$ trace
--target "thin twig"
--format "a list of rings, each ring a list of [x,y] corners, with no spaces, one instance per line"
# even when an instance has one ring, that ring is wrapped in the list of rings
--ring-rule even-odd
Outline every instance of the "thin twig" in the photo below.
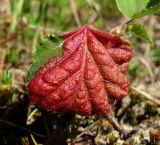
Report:
[[[74,0],[70,0],[71,5],[71,9],[76,23],[77,23],[78,27],[82,26],[81,25],[80,20],[78,14],[76,5]]]
[[[160,100],[151,96],[151,95],[139,89],[134,87],[135,86],[131,86],[131,89],[141,94],[146,97],[146,98],[159,105],[160,105]]]
[[[123,126],[120,126],[120,125],[113,114],[114,113],[111,114],[106,116],[107,120],[113,125],[114,129],[118,131],[123,137],[124,133],[126,136],[127,132],[121,127]]]
[[[98,133],[97,131],[96,134],[93,134],[94,133],[88,132],[88,130],[91,130],[96,124],[99,124],[100,120],[98,120],[88,126],[86,128],[83,128],[83,129],[81,133],[77,135],[75,142],[76,144],[77,142],[81,142],[81,139],[80,138],[81,138],[81,136],[86,135],[90,136],[90,137],[96,136]],[[70,143],[71,141],[70,139],[67,140],[68,143]],[[99,125],[98,125],[98,128],[99,128]],[[89,140],[90,138],[88,138]],[[79,140],[80,140],[80,141]],[[83,140],[82,141],[83,141]]]
[[[96,121],[92,124],[88,126],[85,128],[84,128],[83,132],[80,133],[77,137],[77,139],[84,135],[88,130],[93,128],[95,125],[95,124],[99,123],[99,119],[98,121]]]
[[[22,34],[22,32],[19,32],[15,33],[9,36],[2,40],[0,40],[0,46],[1,46],[5,44],[9,41],[13,40],[14,39],[18,36]]]
[[[118,131],[120,135],[120,138],[126,140],[127,139],[137,131],[137,129],[134,129],[130,131],[129,132],[124,129],[119,123],[116,119],[113,113],[114,112],[110,112],[112,113],[106,116],[107,120],[111,123],[114,128],[114,129]]]
[[[12,127],[17,128],[22,130],[33,134],[37,136],[45,138],[46,137],[48,136],[41,134],[40,134],[26,128],[22,126],[20,126],[11,122],[6,120],[0,119],[0,123],[3,123]]]

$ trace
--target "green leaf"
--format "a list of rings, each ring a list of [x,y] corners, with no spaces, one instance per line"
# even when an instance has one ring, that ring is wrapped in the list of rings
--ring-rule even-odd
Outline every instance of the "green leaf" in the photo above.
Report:
[[[135,23],[128,25],[127,32],[128,32],[133,35],[144,40],[150,44],[152,48],[154,46],[152,41],[148,33],[147,32],[146,28],[142,25]]]
[[[129,18],[130,19],[134,19],[142,17],[146,15],[152,14],[160,10],[160,1],[158,0],[116,0],[119,10],[123,13],[123,15]]]
[[[131,17],[136,13],[140,12],[144,9],[145,9],[150,0],[116,0],[119,10],[123,13],[123,15],[129,18],[133,18]]]
[[[34,55],[33,58],[33,63],[28,73],[28,75],[29,79],[33,78],[34,75],[37,70],[46,63],[53,57],[58,56],[62,54],[63,40],[61,36],[55,35],[47,35],[49,36],[45,37],[43,41],[38,45]]]
[[[159,3],[155,5],[145,9],[140,12],[133,15],[132,18],[133,19],[135,19],[148,15],[158,12],[160,9],[160,1]]]

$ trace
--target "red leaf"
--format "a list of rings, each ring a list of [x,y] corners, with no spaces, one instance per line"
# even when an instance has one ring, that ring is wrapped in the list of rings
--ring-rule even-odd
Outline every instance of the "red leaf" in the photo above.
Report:
[[[107,115],[110,111],[110,107],[114,101],[126,96],[128,92],[129,86],[129,82],[127,78],[126,73],[128,65],[128,61],[131,59],[133,50],[128,41],[125,40],[119,36],[102,32],[96,29],[89,25],[86,25],[73,32],[64,35],[63,55],[52,59],[46,64],[38,70],[34,78],[29,82],[28,89],[31,95],[31,100],[36,104],[46,109],[54,111],[59,111],[70,112],[79,114],[84,115],[90,115],[93,113],[99,113],[103,115]]]

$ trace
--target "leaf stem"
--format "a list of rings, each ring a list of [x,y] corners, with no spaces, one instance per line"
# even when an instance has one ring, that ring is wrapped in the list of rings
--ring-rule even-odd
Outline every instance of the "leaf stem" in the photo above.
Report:
[[[122,133],[126,132],[118,122],[114,115],[110,115],[106,116],[107,120],[111,123],[115,130],[116,129],[120,134],[124,134]]]
[[[129,20],[116,27],[112,29],[110,33],[119,34],[120,34],[124,31],[121,31],[124,29],[125,30],[127,25],[133,22],[132,18],[131,20]]]
[[[106,116],[106,117],[108,121],[112,124],[113,128],[119,132],[120,136],[122,139],[126,139],[130,137],[133,133],[135,133],[136,130],[133,130],[129,132],[124,129],[118,122],[114,115],[113,116],[113,112],[110,112],[112,113]]]

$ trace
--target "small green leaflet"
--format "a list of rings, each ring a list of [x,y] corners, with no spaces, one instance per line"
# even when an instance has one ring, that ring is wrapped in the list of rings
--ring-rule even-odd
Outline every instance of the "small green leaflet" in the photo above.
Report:
[[[127,32],[128,32],[135,36],[145,40],[146,41],[151,45],[152,48],[154,45],[148,33],[147,32],[146,28],[142,25],[135,23],[128,25]]]
[[[62,36],[58,35],[48,35],[48,36],[44,38],[44,39],[37,47],[33,57],[33,63],[28,73],[28,78],[31,79],[32,79],[36,71],[42,66],[46,63],[49,62],[47,61],[53,57],[58,56],[62,54],[63,40]]]

